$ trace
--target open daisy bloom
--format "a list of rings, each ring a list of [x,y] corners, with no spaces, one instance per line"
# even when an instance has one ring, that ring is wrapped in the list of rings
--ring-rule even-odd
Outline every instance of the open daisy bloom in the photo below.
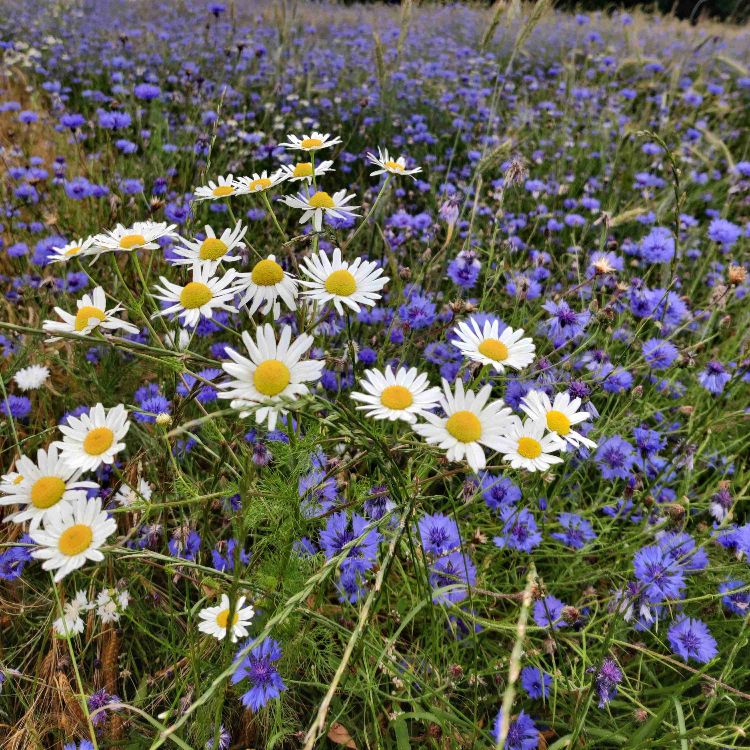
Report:
[[[465,456],[469,466],[476,472],[486,467],[485,453],[482,446],[486,446],[494,450],[499,450],[501,439],[511,423],[511,410],[500,400],[489,402],[492,386],[488,383],[476,394],[470,390],[464,391],[464,384],[460,379],[455,382],[455,395],[451,390],[448,381],[442,379],[444,394],[440,399],[440,404],[445,413],[444,418],[428,412],[421,415],[428,421],[414,425],[415,432],[425,438],[429,444],[435,445],[446,451],[447,458],[452,461],[462,461]]]
[[[252,315],[260,308],[263,315],[268,314],[273,308],[273,317],[275,321],[281,314],[280,298],[289,310],[295,310],[298,291],[298,281],[284,270],[276,260],[275,254],[268,257],[257,262],[249,274],[240,274],[243,295],[239,306],[248,305],[248,314]]]
[[[367,393],[353,392],[350,397],[365,404],[356,408],[365,411],[367,416],[377,420],[403,420],[410,423],[415,422],[417,417],[433,409],[439,402],[441,394],[439,387],[430,387],[427,374],[419,374],[416,368],[400,368],[394,373],[389,365],[384,372],[373,369],[365,370],[365,378],[358,382]]]
[[[588,412],[578,410],[581,404],[581,398],[571,398],[567,392],[558,393],[552,403],[547,394],[541,391],[532,390],[521,400],[521,409],[533,420],[542,422],[548,429],[573,446],[583,445],[589,448],[596,448],[596,443],[572,429],[574,425],[581,423],[591,416]]]
[[[64,333],[78,335],[89,335],[95,328],[103,332],[119,330],[133,334],[139,333],[139,328],[115,317],[123,308],[120,303],[110,310],[106,309],[107,302],[103,287],[96,287],[91,294],[84,294],[82,298],[77,301],[77,311],[75,315],[67,312],[58,307],[53,308],[63,322],[44,320],[43,325],[43,330],[49,333]],[[47,338],[48,342],[58,341],[60,337],[54,337]]]
[[[155,290],[160,293],[153,295],[158,299],[171,304],[151,317],[166,316],[177,312],[184,326],[193,327],[200,321],[201,317],[212,318],[215,310],[219,309],[231,312],[238,312],[229,302],[239,290],[231,285],[238,275],[234,269],[229,270],[220,278],[213,276],[211,268],[203,264],[193,266],[193,280],[184,286],[176,285],[161,275],[160,279],[162,286],[155,285]]]
[[[71,503],[62,503],[57,505],[45,519],[44,527],[30,531],[31,539],[40,546],[31,553],[34,558],[43,560],[42,569],[47,570],[57,570],[54,579],[57,583],[68,574],[84,565],[88,560],[99,562],[105,559],[100,549],[108,537],[116,531],[116,522],[103,511],[100,499],[89,500],[80,495]]]
[[[552,454],[563,449],[566,443],[556,434],[549,432],[545,435],[546,427],[545,422],[528,419],[523,422],[518,418],[514,416],[509,428],[499,441],[497,449],[504,454],[503,459],[509,462],[512,468],[524,468],[531,472],[548,470],[552,464],[562,463],[562,458]]]
[[[394,160],[389,154],[387,149],[382,150],[378,147],[378,156],[368,152],[367,156],[367,160],[379,168],[370,174],[372,177],[386,173],[397,175],[406,175],[410,176],[414,179],[413,175],[422,172],[421,166],[411,169],[407,169],[405,157],[401,156]]]
[[[48,257],[49,263],[58,262],[67,262],[75,258],[80,258],[90,254],[94,254],[97,252],[94,246],[94,237],[90,236],[84,240],[80,239],[73,241],[62,246],[57,246],[52,248]]]
[[[322,223],[324,214],[339,219],[353,218],[358,215],[355,210],[360,206],[346,206],[348,202],[355,198],[355,194],[346,195],[346,190],[342,190],[330,195],[324,191],[318,191],[308,196],[301,192],[296,196],[287,196],[283,198],[283,202],[290,207],[304,211],[299,221],[301,225],[312,219],[313,229],[318,232],[322,231]]]
[[[233,196],[238,194],[238,187],[232,173],[225,176],[221,176],[217,177],[216,182],[209,180],[208,185],[197,187],[194,192],[195,201],[212,200],[217,200]]]
[[[382,295],[378,294],[389,281],[389,277],[382,276],[383,271],[376,263],[358,258],[351,264],[342,260],[340,248],[335,248],[331,260],[322,249],[317,254],[303,259],[302,272],[312,280],[300,280],[300,283],[308,288],[303,295],[321,304],[332,301],[339,314],[343,314],[343,304],[356,312],[360,312],[360,305],[373,306]]]
[[[238,600],[233,612],[231,626],[229,621],[231,608],[229,598],[226,594],[222,594],[219,606],[205,608],[199,612],[200,623],[198,627],[199,631],[210,635],[219,640],[226,638],[227,630],[231,628],[231,640],[234,644],[240,637],[246,637],[248,633],[247,627],[253,618],[255,613],[251,605],[244,607],[246,597],[242,596]]]
[[[485,321],[481,329],[476,321],[472,319],[467,322],[462,320],[453,331],[457,338],[452,340],[453,345],[460,350],[466,358],[492,367],[498,372],[503,373],[507,367],[519,370],[529,365],[534,360],[535,348],[532,338],[522,338],[525,330],[506,327],[500,332],[500,324],[499,320]]]
[[[93,238],[93,244],[100,252],[94,253],[98,255],[102,252],[114,252],[119,251],[128,252],[140,249],[149,249],[154,250],[160,247],[157,240],[166,237],[174,237],[175,224],[169,225],[165,222],[158,222],[147,221],[134,223],[132,227],[127,228],[120,224],[113,230],[97,235]]]
[[[265,170],[260,174],[255,173],[251,176],[245,176],[237,178],[235,182],[237,189],[237,195],[243,195],[261,192],[268,190],[283,182],[286,178],[286,173],[282,168],[270,174]]]
[[[310,152],[336,145],[342,142],[340,137],[330,138],[330,134],[325,134],[315,131],[308,135],[304,135],[300,138],[293,134],[287,134],[288,141],[278,144],[286,148]]]
[[[313,337],[304,333],[292,342],[292,328],[284,325],[277,345],[272,325],[266,324],[257,328],[255,342],[247,331],[243,332],[242,337],[250,358],[242,356],[227,346],[226,353],[233,362],[223,363],[221,368],[234,379],[221,384],[223,390],[219,394],[220,398],[231,399],[231,407],[240,410],[240,417],[244,417],[251,413],[250,408],[259,406],[255,414],[257,423],[268,421],[269,430],[275,429],[278,415],[287,413],[282,407],[285,401],[298,398],[310,392],[306,383],[319,380],[325,363],[321,360],[301,360],[302,355],[313,345]]]
[[[97,483],[79,480],[82,471],[70,467],[59,455],[57,446],[53,443],[48,450],[38,449],[36,462],[26,456],[21,456],[16,463],[17,473],[15,477],[0,484],[0,490],[5,496],[0,499],[0,505],[16,505],[23,506],[15,513],[7,516],[5,520],[20,523],[29,520],[32,528],[38,526],[52,509],[61,503],[69,503],[79,496],[81,490],[98,487]]]
[[[213,274],[221,262],[235,262],[241,259],[238,255],[232,255],[232,250],[245,248],[242,240],[247,231],[247,227],[243,227],[239,220],[234,228],[226,228],[218,238],[211,226],[205,225],[206,238],[202,240],[196,239],[190,241],[184,238],[179,238],[182,245],[173,249],[173,253],[179,257],[168,261],[173,265],[184,265],[205,264]]]
[[[61,424],[59,428],[63,435],[63,440],[53,444],[61,449],[61,459],[73,468],[85,471],[93,471],[103,464],[112,464],[117,453],[126,447],[122,441],[130,428],[126,408],[121,404],[107,410],[98,402],[89,412],[78,417],[68,417],[67,424]]]
[[[43,386],[47,381],[50,375],[49,367],[41,365],[31,365],[17,371],[13,376],[13,380],[21,391],[37,390]]]
[[[289,165],[282,165],[281,169],[286,173],[285,179],[290,182],[306,180],[309,184],[315,178],[322,176],[328,172],[333,171],[332,167],[333,161],[327,160],[314,165],[312,162],[299,162],[293,166]]]

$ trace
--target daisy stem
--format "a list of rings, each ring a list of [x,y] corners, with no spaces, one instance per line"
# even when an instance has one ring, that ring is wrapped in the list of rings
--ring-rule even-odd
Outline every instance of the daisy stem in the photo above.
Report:
[[[57,586],[54,580],[54,576],[50,573],[52,580],[52,586],[58,610],[63,626],[65,639],[67,643],[79,693],[80,704],[87,721],[91,742],[95,750],[98,750],[98,746],[95,732],[81,678],[76,658],[71,641],[71,634],[68,628],[68,624],[64,613]]]
[[[381,199],[384,194],[392,176],[390,173],[384,181],[382,186],[372,205],[360,224],[350,238],[345,244],[343,250],[347,249],[360,232],[367,224],[369,219],[376,209]]]
[[[278,232],[282,238],[285,243],[288,239],[285,233],[279,223],[276,216],[266,192],[267,191],[261,191],[261,197],[267,208],[272,218],[274,224]]]

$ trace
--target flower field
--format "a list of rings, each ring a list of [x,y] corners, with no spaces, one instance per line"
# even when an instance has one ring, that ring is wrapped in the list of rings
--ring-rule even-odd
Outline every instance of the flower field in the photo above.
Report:
[[[564,14],[550,3],[343,5],[286,1],[0,0],[0,352],[0,747],[9,750],[301,749],[747,748],[750,744],[750,468],[750,280],[750,29],[637,14]]]

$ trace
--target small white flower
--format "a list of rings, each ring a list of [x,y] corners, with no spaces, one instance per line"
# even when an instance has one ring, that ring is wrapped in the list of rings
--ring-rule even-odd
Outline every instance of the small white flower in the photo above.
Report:
[[[199,631],[210,635],[219,640],[223,640],[226,636],[228,628],[231,628],[231,639],[233,643],[237,641],[239,637],[246,637],[248,633],[247,627],[254,616],[254,609],[251,604],[244,608],[246,597],[242,596],[238,600],[234,609],[231,626],[229,620],[231,607],[229,598],[226,594],[222,594],[219,606],[205,608],[199,612],[200,623],[198,627]]]
[[[92,252],[91,255],[98,255],[104,252],[129,252],[140,249],[149,249],[154,250],[159,249],[158,239],[175,236],[176,224],[169,225],[165,222],[144,221],[134,223],[132,227],[126,227],[120,224],[113,230],[98,234],[93,239],[93,245],[100,252]]]
[[[573,446],[583,445],[589,448],[596,448],[596,443],[571,428],[591,417],[588,412],[578,410],[581,404],[581,398],[571,399],[567,392],[557,393],[553,404],[545,392],[532,390],[521,401],[521,409],[533,420],[542,422],[548,429]]]
[[[378,147],[378,156],[368,152],[367,157],[370,162],[380,168],[370,174],[374,176],[386,173],[397,175],[405,175],[412,176],[412,179],[416,179],[413,175],[422,172],[421,166],[411,169],[407,169],[405,157],[401,156],[394,160],[389,154],[387,149],[382,150]]]
[[[241,256],[232,254],[233,250],[246,247],[242,241],[247,231],[247,227],[243,227],[239,220],[235,228],[226,228],[218,238],[209,224],[204,227],[206,236],[204,240],[195,239],[191,241],[183,238],[179,240],[184,246],[176,246],[172,252],[179,257],[168,261],[173,265],[184,265],[205,264],[210,270],[211,275],[215,272],[220,263],[224,262],[228,263],[239,261]]]
[[[96,613],[104,623],[119,622],[121,615],[127,608],[130,598],[129,592],[126,589],[118,593],[115,589],[106,588],[99,593],[96,600]]]
[[[339,219],[353,218],[358,215],[355,209],[360,207],[345,205],[355,198],[355,194],[346,195],[346,190],[340,190],[331,195],[324,191],[318,191],[309,196],[302,192],[295,196],[286,196],[282,200],[287,206],[304,211],[298,223],[303,224],[312,219],[313,229],[318,232],[322,231],[322,223],[324,214]]]
[[[93,605],[89,602],[85,591],[79,590],[73,600],[66,602],[63,606],[63,615],[53,622],[53,629],[56,635],[63,638],[82,633],[84,629],[85,625],[81,615],[91,609]]]
[[[105,558],[99,548],[105,543],[107,538],[116,531],[116,522],[102,510],[100,499],[88,500],[84,497],[79,497],[71,504],[61,503],[56,506],[45,519],[44,527],[29,531],[33,542],[40,546],[31,553],[33,558],[45,560],[42,565],[43,570],[57,570],[53,581],[58,582],[71,572],[83,566],[88,560],[99,562]]]
[[[25,368],[18,370],[13,377],[20,390],[25,391],[40,389],[45,383],[49,377],[50,373],[49,369],[45,366],[39,365],[32,365]]]
[[[285,171],[287,181],[294,182],[306,180],[310,184],[314,178],[320,177],[329,172],[334,171],[332,168],[333,161],[327,160],[313,166],[312,162],[300,162],[294,165],[282,165],[281,169]]]
[[[180,328],[177,333],[170,331],[165,332],[164,336],[164,340],[168,347],[177,351],[182,351],[186,350],[190,343],[191,339],[191,332],[184,328]]]
[[[232,173],[225,176],[218,176],[215,182],[210,179],[207,186],[196,187],[194,193],[196,201],[211,200],[217,200],[229,197],[237,194],[238,190]]]
[[[94,236],[89,236],[88,238],[70,242],[62,246],[54,246],[48,256],[49,263],[58,262],[67,262],[75,258],[80,258],[97,252],[94,243]]]
[[[535,348],[532,338],[522,338],[525,330],[506,327],[500,333],[500,324],[498,320],[486,321],[481,329],[474,318],[467,322],[461,321],[454,330],[457,339],[452,340],[453,345],[461,351],[463,355],[469,359],[492,367],[498,372],[503,373],[507,367],[519,370],[529,365],[534,360]]]
[[[531,472],[540,471],[546,471],[551,465],[561,463],[563,458],[552,454],[563,449],[565,445],[564,441],[555,433],[545,433],[545,421],[526,420],[522,423],[520,419],[514,416],[508,430],[499,440],[497,444],[497,450],[504,454],[503,459],[509,462],[512,468],[524,468]]]
[[[309,152],[318,150],[342,143],[341,137],[330,138],[328,133],[324,134],[314,130],[310,135],[304,135],[300,138],[293,134],[288,134],[289,141],[278,144],[291,150],[300,150]]]
[[[427,374],[419,374],[416,368],[399,368],[395,375],[388,365],[383,373],[375,369],[365,370],[365,378],[360,380],[359,384],[367,393],[353,392],[351,398],[364,404],[355,408],[366,411],[366,416],[379,420],[403,420],[410,423],[416,422],[416,417],[432,410],[439,402],[441,394],[439,387],[430,387]]]
[[[286,173],[282,168],[270,174],[265,170],[260,174],[255,173],[251,176],[245,176],[237,178],[235,182],[237,190],[237,195],[241,195],[252,194],[266,191],[275,187],[286,179]]]
[[[252,316],[260,307],[261,315],[267,315],[272,309],[274,320],[278,319],[281,313],[280,298],[289,310],[295,310],[298,291],[298,282],[293,276],[286,272],[276,260],[275,255],[270,255],[265,259],[261,260],[255,265],[250,273],[239,275],[243,295],[239,306],[248,305],[247,313]]]
[[[144,479],[140,477],[137,483],[137,489],[123,482],[113,499],[121,506],[125,507],[151,499],[153,492],[152,486]]]

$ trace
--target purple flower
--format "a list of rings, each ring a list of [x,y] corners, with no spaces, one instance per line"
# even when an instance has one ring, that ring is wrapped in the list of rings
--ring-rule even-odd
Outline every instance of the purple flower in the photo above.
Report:
[[[433,596],[433,602],[437,604],[449,603],[458,603],[467,597],[467,588],[458,584],[465,584],[474,585],[476,578],[476,569],[472,561],[460,552],[456,551],[437,559],[430,567],[429,582],[433,590],[437,590],[450,587],[450,591],[437,591]]]
[[[596,534],[593,530],[591,523],[576,514],[570,513],[562,513],[558,515],[558,521],[565,531],[552,533],[551,536],[560,541],[567,546],[576,549],[580,549],[584,547],[587,542],[596,538]]]
[[[686,663],[691,658],[700,663],[707,663],[718,654],[717,644],[706,625],[701,620],[685,617],[671,625],[668,632],[668,637],[672,651],[683,658]]]
[[[709,239],[722,245],[725,250],[731,248],[742,235],[742,228],[727,220],[719,218],[714,218],[709,225],[708,234]]]
[[[30,415],[32,407],[30,399],[24,396],[18,396],[11,394],[2,402],[2,409],[4,414],[8,417],[18,420],[24,420]]]
[[[675,250],[674,237],[669,229],[659,227],[655,227],[651,231],[641,242],[640,249],[640,256],[649,264],[668,263],[673,259]]]
[[[539,627],[551,627],[554,629],[559,629],[566,626],[565,621],[561,619],[563,610],[566,605],[562,601],[551,595],[549,595],[535,602],[533,613],[534,620]]]
[[[522,710],[516,719],[510,722],[508,732],[504,746],[504,750],[537,750],[539,741],[539,733],[532,719]],[[503,716],[501,708],[496,718],[493,730],[493,738],[496,744],[500,739]]]
[[[623,675],[621,670],[615,661],[607,656],[603,661],[597,672],[595,682],[595,689],[599,699],[598,706],[602,708],[617,694],[617,686],[622,680]]]
[[[552,315],[544,324],[548,337],[557,348],[570,341],[578,339],[583,333],[590,319],[590,312],[586,310],[577,313],[564,300],[557,303],[550,301],[546,302],[542,308]]]
[[[659,544],[644,547],[634,554],[633,563],[636,577],[642,585],[643,594],[650,602],[657,603],[669,599],[680,599],[685,585],[684,570]]]
[[[20,577],[26,564],[32,561],[31,547],[23,546],[34,542],[28,534],[23,534],[18,541],[18,545],[8,547],[0,552],[0,579],[5,580],[12,580]]]
[[[678,350],[676,346],[670,342],[662,339],[652,338],[644,342],[642,346],[642,350],[645,360],[652,370],[659,371],[666,369],[672,365],[679,356]]]
[[[549,693],[549,689],[552,683],[552,677],[537,667],[527,666],[522,669],[520,677],[521,685],[531,699],[546,698]]]
[[[522,495],[520,490],[516,484],[508,478],[504,477],[499,478],[487,472],[481,472],[480,477],[482,495],[487,506],[491,510],[498,512],[502,507],[513,504],[520,500]]]
[[[342,553],[345,546],[362,535],[369,522],[362,516],[354,514],[350,523],[347,513],[339,512],[331,515],[328,519],[326,527],[320,534],[320,544],[328,560]],[[344,571],[355,570],[360,573],[370,569],[376,563],[378,547],[382,539],[380,532],[376,529],[372,529],[365,535],[364,540],[350,548],[340,566]]]
[[[460,533],[456,522],[450,517],[438,513],[433,515],[425,515],[417,522],[423,547],[427,553],[438,556],[451,551],[459,547],[461,543]]]
[[[722,595],[722,603],[727,610],[742,617],[746,616],[750,610],[750,590],[743,580],[735,579],[730,579],[720,585],[718,590]]]
[[[601,443],[595,455],[595,460],[604,479],[628,478],[636,458],[633,446],[627,441],[618,435],[614,436]]]
[[[401,320],[412,329],[419,329],[431,326],[437,318],[436,311],[436,306],[429,296],[413,293],[407,298],[407,302],[399,307],[398,314]]]
[[[120,702],[120,698],[116,695],[110,695],[105,689],[101,689],[90,695],[87,701],[88,709],[92,714],[99,709],[104,709],[108,704]],[[102,710],[92,716],[92,723],[95,728],[106,722],[106,711]]]
[[[251,650],[249,654],[240,660],[237,668],[231,678],[231,683],[236,685],[246,678],[250,684],[250,688],[241,696],[241,703],[254,712],[258,711],[271,700],[277,698],[286,687],[274,664],[282,655],[281,647],[274,639],[266,638],[262,643]],[[238,654],[245,648],[246,644],[238,649]]]
[[[731,378],[731,375],[726,369],[722,363],[716,360],[712,360],[707,365],[705,369],[698,375],[698,379],[701,385],[709,392],[715,395],[722,393],[726,385]]]
[[[134,94],[136,98],[148,101],[155,99],[160,95],[161,91],[160,87],[156,85],[148,83],[143,83],[135,86],[134,89]]]
[[[526,508],[518,508],[514,506],[507,506],[500,509],[500,518],[503,523],[502,534],[493,538],[495,545],[502,549],[504,548],[513,549],[528,553],[541,543],[542,535],[538,530],[533,514]]]
[[[449,263],[447,271],[448,276],[454,284],[464,289],[471,289],[475,286],[481,271],[481,265],[474,252],[470,250],[460,252],[456,258]]]

